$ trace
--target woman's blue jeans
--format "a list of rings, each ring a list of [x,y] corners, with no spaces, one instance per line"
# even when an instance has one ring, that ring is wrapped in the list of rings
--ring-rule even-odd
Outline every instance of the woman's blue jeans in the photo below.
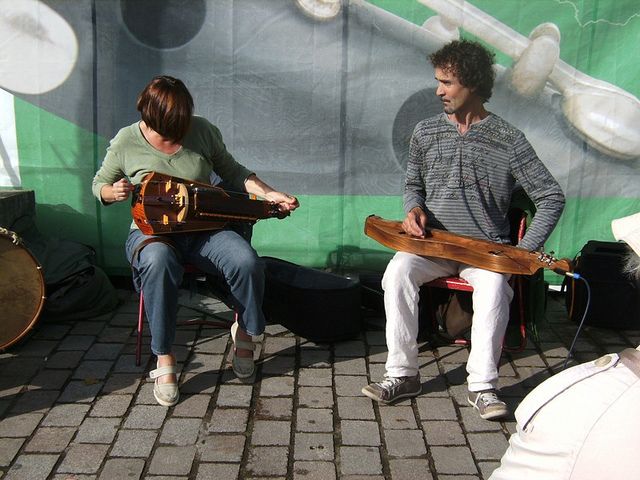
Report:
[[[264,263],[247,241],[237,233],[231,230],[222,230],[211,232],[178,233],[165,236],[172,245],[161,242],[152,242],[141,248],[134,259],[133,256],[139,244],[151,236],[144,235],[140,230],[132,229],[129,234],[126,244],[126,256],[132,266],[135,289],[143,292],[146,313],[151,333],[151,350],[156,355],[165,355],[171,353],[175,335],[178,301],[178,291],[183,279],[184,264],[191,264],[206,273],[224,277],[230,289],[231,300],[238,314],[239,326],[250,335],[259,335],[264,332],[265,322],[262,306],[264,291]]]

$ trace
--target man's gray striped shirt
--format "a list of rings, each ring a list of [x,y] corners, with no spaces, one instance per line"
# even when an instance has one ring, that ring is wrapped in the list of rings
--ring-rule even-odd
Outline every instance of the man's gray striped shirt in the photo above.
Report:
[[[539,158],[522,132],[495,114],[490,114],[482,120],[473,124],[465,134],[461,134],[445,113],[417,123],[411,139],[404,194],[404,208],[406,213],[416,206],[423,208],[428,216],[429,226],[476,238],[509,244],[509,222],[507,217],[512,193],[517,186],[521,186],[536,206],[536,214],[519,246],[531,250],[540,248],[557,223],[564,207],[564,196],[559,185]]]

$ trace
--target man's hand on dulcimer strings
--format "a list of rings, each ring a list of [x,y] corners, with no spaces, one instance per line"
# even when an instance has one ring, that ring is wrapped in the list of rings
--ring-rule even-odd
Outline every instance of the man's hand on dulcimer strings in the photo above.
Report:
[[[412,235],[419,238],[425,238],[425,230],[428,222],[426,213],[419,207],[415,207],[407,214],[402,224],[402,228],[407,234]]]

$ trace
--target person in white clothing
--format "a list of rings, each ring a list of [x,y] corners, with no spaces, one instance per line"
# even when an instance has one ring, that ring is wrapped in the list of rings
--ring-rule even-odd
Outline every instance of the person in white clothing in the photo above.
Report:
[[[508,449],[502,458],[500,467],[494,471],[489,480],[617,480],[640,478],[640,408],[640,345],[635,349],[630,348],[618,353],[608,354],[594,361],[575,366],[560,373],[543,382],[525,398],[516,411],[517,429],[510,439]],[[640,281],[640,213],[614,220],[611,228],[616,239],[626,242],[631,248],[626,271]]]

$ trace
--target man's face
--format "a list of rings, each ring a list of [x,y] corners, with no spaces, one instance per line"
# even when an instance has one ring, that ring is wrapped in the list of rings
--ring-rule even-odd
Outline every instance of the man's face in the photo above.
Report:
[[[455,74],[451,70],[435,67],[435,78],[438,82],[438,86],[436,90],[436,95],[443,101],[444,112],[448,114],[452,114],[460,111],[464,109],[475,95],[473,90],[462,85]]]

